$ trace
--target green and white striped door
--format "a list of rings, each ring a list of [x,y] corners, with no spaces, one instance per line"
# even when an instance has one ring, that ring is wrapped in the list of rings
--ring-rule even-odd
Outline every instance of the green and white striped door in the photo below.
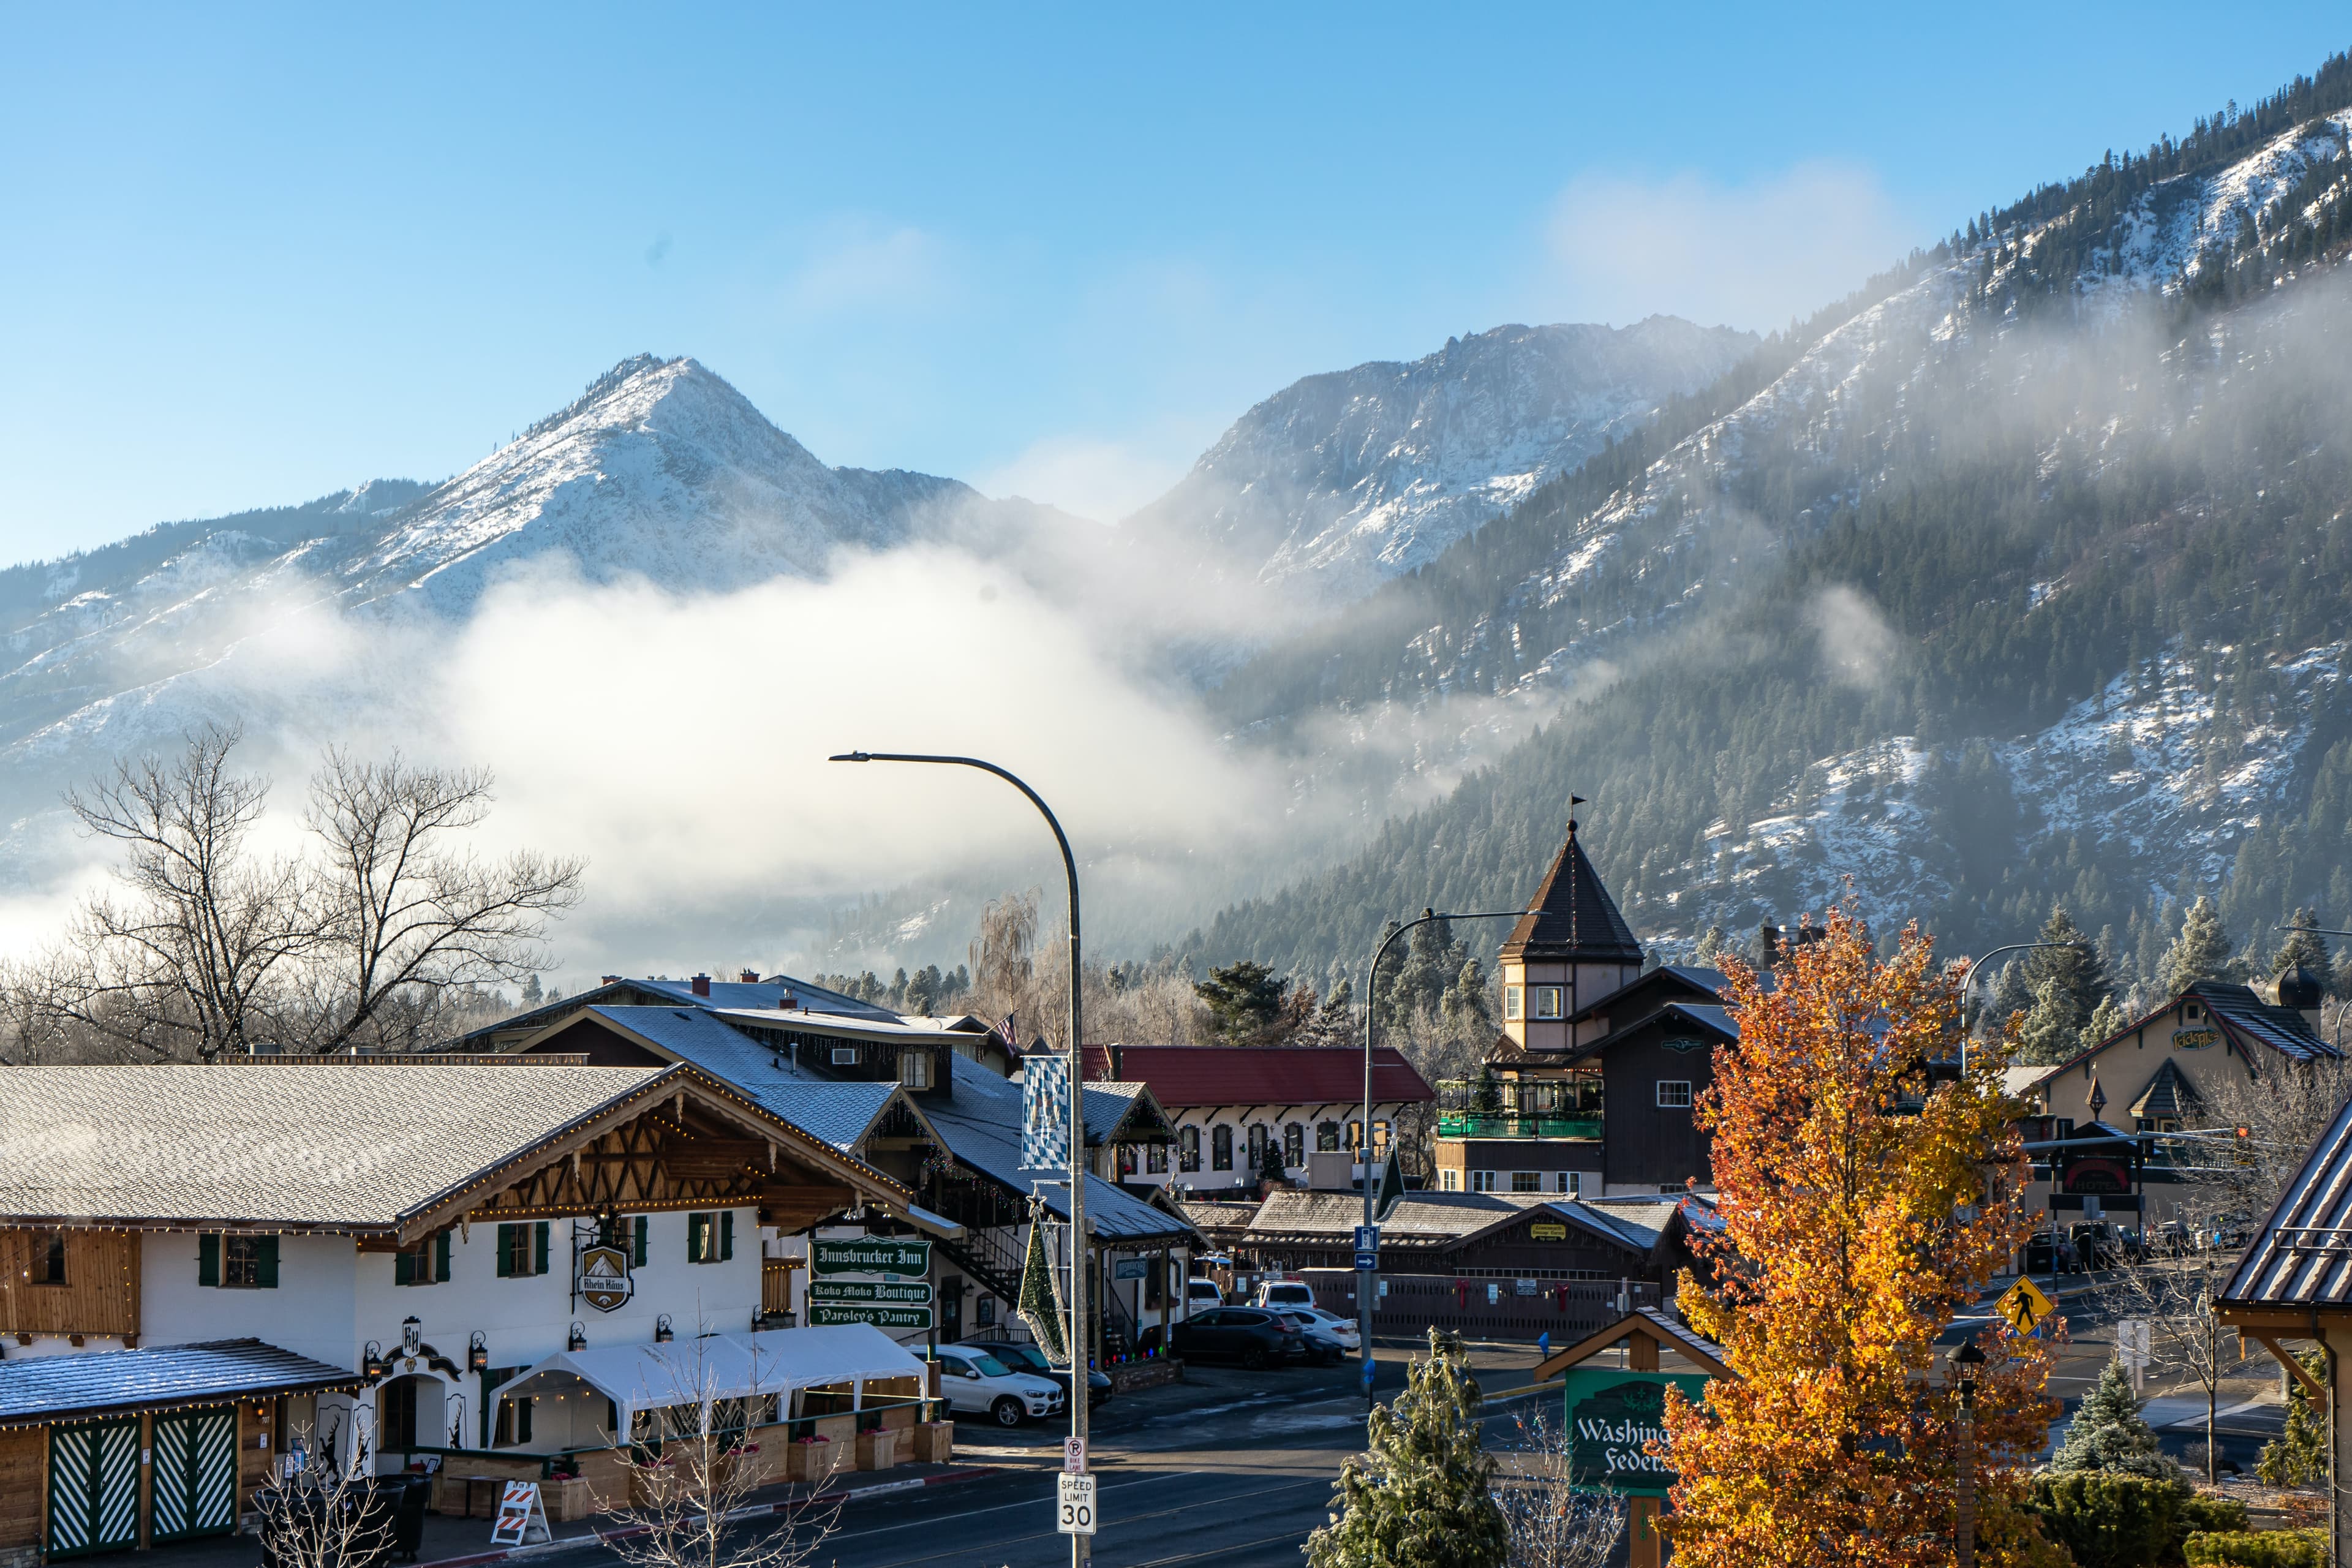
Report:
[[[139,1423],[131,1419],[53,1427],[51,1433],[50,1476],[47,1552],[52,1559],[134,1546],[138,1533]]]
[[[152,1539],[158,1542],[194,1536],[231,1532],[236,1523],[236,1413],[234,1407],[219,1407],[156,1417],[153,1428],[152,1493]]]

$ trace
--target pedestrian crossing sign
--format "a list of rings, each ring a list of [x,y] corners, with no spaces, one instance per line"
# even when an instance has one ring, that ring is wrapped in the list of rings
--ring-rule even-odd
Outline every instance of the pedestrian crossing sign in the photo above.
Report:
[[[2040,1324],[2055,1310],[2055,1303],[2029,1278],[2022,1276],[1999,1299],[1994,1312],[2020,1334],[2037,1332]]]

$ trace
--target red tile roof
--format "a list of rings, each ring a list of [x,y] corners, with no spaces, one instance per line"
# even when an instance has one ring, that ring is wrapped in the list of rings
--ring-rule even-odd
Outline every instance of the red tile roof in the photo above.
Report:
[[[1107,1078],[1144,1081],[1163,1108],[1227,1105],[1308,1104],[1360,1101],[1363,1094],[1363,1058],[1360,1047],[1308,1047],[1124,1046],[1087,1047],[1086,1076],[1090,1081]],[[1401,1054],[1391,1047],[1375,1048],[1372,1095],[1377,1102],[1425,1102],[1434,1099],[1433,1089]]]

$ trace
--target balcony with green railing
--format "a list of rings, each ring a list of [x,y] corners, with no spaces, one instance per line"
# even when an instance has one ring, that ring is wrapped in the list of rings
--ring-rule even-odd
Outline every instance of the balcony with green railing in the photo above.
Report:
[[[1603,1134],[1601,1088],[1596,1078],[1517,1081],[1484,1077],[1474,1079],[1445,1080],[1438,1084],[1437,1132],[1440,1138],[1599,1140]]]

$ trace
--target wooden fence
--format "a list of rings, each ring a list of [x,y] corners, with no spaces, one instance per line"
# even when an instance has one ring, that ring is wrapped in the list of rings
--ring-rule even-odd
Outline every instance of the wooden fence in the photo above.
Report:
[[[1612,1322],[1633,1309],[1660,1304],[1658,1287],[1644,1281],[1613,1281],[1496,1279],[1444,1275],[1386,1274],[1377,1277],[1387,1290],[1376,1302],[1374,1330],[1376,1337],[1419,1335],[1433,1326],[1477,1339],[1533,1341],[1548,1331],[1555,1345]],[[1309,1268],[1299,1275],[1315,1291],[1318,1305],[1338,1316],[1352,1318],[1356,1311],[1356,1276],[1349,1270]]]

